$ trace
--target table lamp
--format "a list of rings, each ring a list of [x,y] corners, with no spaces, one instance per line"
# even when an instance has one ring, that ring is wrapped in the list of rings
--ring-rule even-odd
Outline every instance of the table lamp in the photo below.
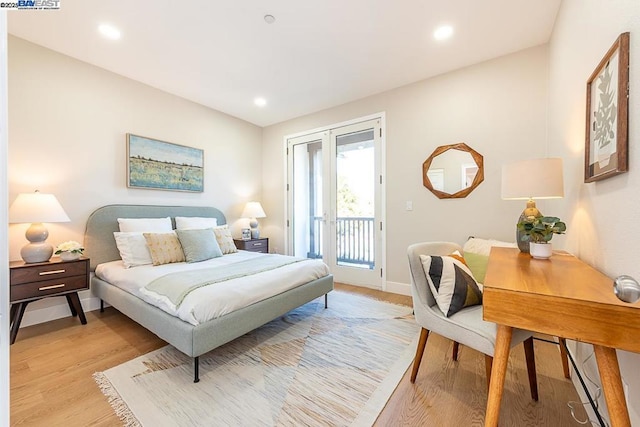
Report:
[[[262,218],[266,217],[266,215],[260,203],[261,202],[248,202],[245,207],[242,213],[241,218],[250,218],[251,236],[252,239],[258,239],[260,234],[259,235],[258,223],[257,218]]]
[[[502,166],[502,199],[509,200],[528,200],[525,208],[517,221],[520,222],[531,216],[538,217],[542,216],[535,203],[534,199],[545,199],[560,198],[564,197],[563,182],[563,169],[562,158],[540,158],[520,161]],[[516,238],[519,249],[523,252],[529,252],[529,242],[521,241],[521,231],[516,231]]]
[[[36,190],[34,193],[20,193],[10,207],[9,212],[9,223],[32,223],[26,231],[25,235],[29,243],[22,248],[20,253],[23,260],[27,263],[47,262],[51,257],[53,253],[53,247],[45,241],[49,234],[47,228],[42,224],[45,222],[70,222],[69,218],[54,195],[42,193]]]

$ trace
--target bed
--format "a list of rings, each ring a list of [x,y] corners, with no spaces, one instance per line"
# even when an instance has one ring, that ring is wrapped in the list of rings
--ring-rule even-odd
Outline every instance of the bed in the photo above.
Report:
[[[198,324],[193,324],[174,316],[130,293],[98,277],[93,273],[91,279],[91,289],[94,295],[115,308],[193,359],[194,363],[194,382],[199,382],[199,356],[204,354],[304,304],[324,295],[326,308],[327,295],[333,288],[333,276],[329,274],[291,288],[246,306]],[[218,225],[226,224],[225,215],[219,210],[212,207],[180,206],[109,205],[97,209],[90,216],[87,222],[84,241],[86,256],[90,258],[91,270],[94,271],[98,265],[120,260],[120,253],[116,244],[113,233],[119,231],[118,218],[132,218],[195,217],[216,218]],[[260,275],[255,275],[257,281]]]

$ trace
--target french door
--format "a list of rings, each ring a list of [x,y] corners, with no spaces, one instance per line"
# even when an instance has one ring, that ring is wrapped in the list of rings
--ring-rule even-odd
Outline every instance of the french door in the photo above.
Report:
[[[382,228],[381,205],[382,188],[381,159],[381,124],[379,118],[287,139],[288,188],[288,253],[294,256],[320,258],[329,266],[337,282],[359,285],[380,289],[382,285]]]

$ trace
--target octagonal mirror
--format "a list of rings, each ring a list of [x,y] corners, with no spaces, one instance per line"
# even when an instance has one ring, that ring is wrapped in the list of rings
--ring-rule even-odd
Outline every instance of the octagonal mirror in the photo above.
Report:
[[[484,179],[483,156],[464,143],[438,146],[423,164],[422,177],[424,186],[440,199],[455,198],[464,198],[474,190]]]

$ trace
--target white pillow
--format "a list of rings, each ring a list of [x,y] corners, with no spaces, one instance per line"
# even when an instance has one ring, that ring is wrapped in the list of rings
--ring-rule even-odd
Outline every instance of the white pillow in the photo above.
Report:
[[[142,232],[114,232],[114,235],[119,252],[125,268],[135,267],[136,266],[152,264],[153,261],[144,236]]]
[[[172,232],[172,224],[170,216],[165,218],[118,218],[119,228],[120,232]]]
[[[209,217],[175,217],[176,227],[177,230],[184,230],[203,229],[212,228],[217,226],[217,219]]]
[[[493,239],[484,239],[480,238],[470,237],[465,243],[463,247],[463,252],[465,253],[469,252],[481,255],[489,256],[490,251],[492,247],[507,247],[516,248],[518,243],[513,242],[509,242],[501,241]]]

